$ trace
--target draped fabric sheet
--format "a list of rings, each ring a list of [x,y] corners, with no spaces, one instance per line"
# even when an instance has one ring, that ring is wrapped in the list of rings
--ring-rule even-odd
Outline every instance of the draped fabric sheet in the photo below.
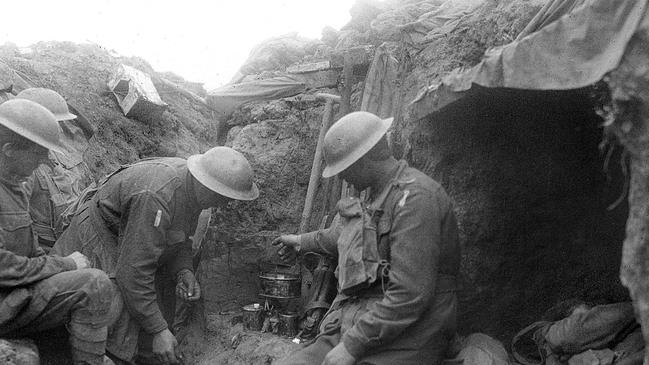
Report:
[[[229,114],[239,106],[247,102],[256,101],[272,100],[296,95],[302,93],[306,90],[305,84],[289,76],[281,76],[268,79],[258,80],[227,85],[207,92],[206,101],[210,108],[224,114]]]
[[[455,69],[440,81],[422,90],[411,104],[411,114],[418,119],[438,110],[462,97],[476,85],[489,88],[507,88],[537,90],[564,90],[580,88],[593,84],[618,66],[625,52],[627,44],[635,33],[649,28],[649,18],[647,14],[647,0],[587,0],[580,4],[578,0],[554,0],[537,15],[526,29],[531,30],[555,19],[535,32],[522,36],[518,40],[504,46],[488,50],[480,63],[469,69]],[[561,10],[569,12],[559,16]]]

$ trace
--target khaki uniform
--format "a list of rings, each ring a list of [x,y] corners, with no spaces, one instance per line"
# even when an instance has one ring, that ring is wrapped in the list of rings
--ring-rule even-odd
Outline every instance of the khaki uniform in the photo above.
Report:
[[[93,267],[102,269],[115,281],[123,300],[123,309],[116,325],[110,331],[107,347],[108,351],[122,359],[131,360],[136,352],[140,328],[150,335],[169,328],[159,304],[160,299],[156,294],[156,282],[162,277],[175,279],[178,272],[184,269],[192,270],[192,256],[190,236],[194,233],[201,209],[196,200],[189,171],[185,160],[180,158],[158,158],[145,160],[125,167],[112,174],[98,189],[92,198],[81,205],[70,226],[56,243],[53,250],[58,254],[65,255],[76,250],[88,255]]]
[[[313,343],[277,364],[319,364],[333,347],[342,341],[349,352],[362,364],[439,364],[445,356],[450,342],[456,332],[456,277],[459,271],[460,255],[457,225],[450,199],[439,184],[418,170],[408,167],[405,161],[399,161],[400,173],[394,172],[393,187],[387,195],[379,216],[376,231],[379,257],[389,263],[389,270],[382,270],[374,284],[351,295],[339,292],[330,310],[322,321],[319,334]],[[338,216],[331,228],[300,235],[302,250],[318,252],[336,256],[341,252],[353,254],[345,245],[341,246],[341,235],[346,233]],[[338,257],[339,266],[349,264],[349,257]]]
[[[82,129],[72,121],[62,121],[58,123],[62,128],[62,144],[67,149],[65,154],[49,151],[50,164],[41,164],[34,172],[28,182],[30,198],[30,214],[34,223],[34,229],[42,248],[48,251],[54,244],[57,238],[61,236],[63,229],[63,223],[60,216],[68,206],[74,203],[84,189],[93,183],[91,172],[83,160],[83,152],[88,148],[88,140]]]
[[[75,364],[102,364],[107,332],[108,313],[113,295],[112,286],[106,274],[96,269],[76,270],[76,263],[70,258],[46,256],[35,240],[28,210],[28,201],[25,186],[0,179],[0,336],[17,337],[63,325],[70,331],[70,343]]]

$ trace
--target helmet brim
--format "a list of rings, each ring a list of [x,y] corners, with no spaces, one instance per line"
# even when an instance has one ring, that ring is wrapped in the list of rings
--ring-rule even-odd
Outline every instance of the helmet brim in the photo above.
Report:
[[[241,191],[233,189],[220,182],[207,174],[200,168],[199,163],[200,157],[203,155],[192,155],[187,160],[187,165],[190,172],[194,178],[207,188],[219,194],[235,200],[248,200],[246,201],[257,199],[259,195],[259,190],[256,184],[252,181],[252,188],[248,191]]]
[[[57,121],[61,122],[62,121],[72,120],[77,118],[78,117],[74,114],[68,112],[64,113],[54,114],[55,117]]]
[[[394,118],[382,119],[379,128],[375,129],[374,133],[368,136],[365,142],[359,146],[343,159],[338,161],[334,164],[325,166],[321,176],[324,178],[328,178],[336,175],[343,171],[357,161],[374,147],[388,131],[393,122]]]
[[[57,152],[65,155],[66,153],[62,146],[53,143],[49,141],[18,125],[0,116],[0,124],[6,128],[27,139],[51,151]]]

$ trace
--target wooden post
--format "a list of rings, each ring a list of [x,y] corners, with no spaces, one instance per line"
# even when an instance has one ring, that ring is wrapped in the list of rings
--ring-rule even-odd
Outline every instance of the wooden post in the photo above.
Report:
[[[316,193],[321,171],[323,154],[322,150],[322,146],[325,134],[331,125],[333,112],[333,106],[334,102],[339,100],[338,96],[327,94],[318,94],[317,96],[326,99],[325,107],[315,153],[312,165],[311,173],[306,195],[305,202],[300,225],[300,233],[306,232],[312,211],[314,198]]]
[[[351,112],[351,101],[353,70],[353,63],[352,57],[349,51],[345,51],[344,56],[344,64],[343,68],[344,80],[344,85],[343,89],[341,93],[341,116],[345,116],[347,114]],[[340,195],[340,198],[346,197],[348,189],[348,183],[342,179]]]

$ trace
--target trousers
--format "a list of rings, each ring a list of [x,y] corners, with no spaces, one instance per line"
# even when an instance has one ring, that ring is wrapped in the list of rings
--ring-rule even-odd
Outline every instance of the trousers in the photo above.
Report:
[[[389,365],[393,364],[408,365],[437,365],[446,357],[449,345],[456,332],[456,313],[457,297],[454,291],[445,291],[444,287],[440,286],[440,291],[430,309],[436,313],[435,320],[431,326],[427,323],[416,323],[402,333],[400,337],[369,352],[357,360],[356,365]],[[294,365],[321,364],[328,352],[341,342],[342,336],[352,327],[361,316],[372,308],[373,304],[381,300],[381,296],[372,295],[367,297],[345,299],[341,301],[337,298],[329,311],[324,317],[320,326],[320,334],[303,348],[283,359],[277,361],[275,365]]]
[[[10,337],[22,337],[42,331],[65,325],[70,334],[69,341],[74,364],[85,364],[89,365],[102,364],[105,351],[109,313],[113,297],[113,286],[105,273],[96,269],[84,269],[59,273],[25,288],[19,288],[14,290],[27,289],[29,293],[18,314],[8,321],[0,329],[0,335]]]

